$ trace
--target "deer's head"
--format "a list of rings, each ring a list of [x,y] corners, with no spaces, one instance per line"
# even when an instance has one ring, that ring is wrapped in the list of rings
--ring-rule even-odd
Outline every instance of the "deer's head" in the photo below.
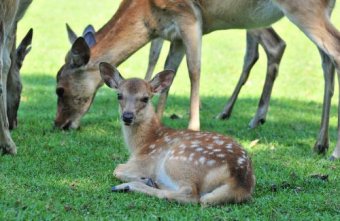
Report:
[[[99,70],[89,63],[91,54],[90,49],[96,42],[94,34],[94,30],[92,26],[87,27],[84,32],[83,37],[77,37],[67,24],[68,36],[72,46],[65,59],[65,64],[60,69],[57,75],[57,84],[56,93],[58,97],[57,108],[57,113],[55,121],[55,126],[61,129],[78,128],[82,117],[89,109],[93,100],[98,87],[98,82],[101,80],[98,74],[94,74]]]

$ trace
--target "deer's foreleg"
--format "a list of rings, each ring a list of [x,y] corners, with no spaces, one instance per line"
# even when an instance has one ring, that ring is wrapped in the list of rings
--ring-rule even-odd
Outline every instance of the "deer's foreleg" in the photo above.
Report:
[[[149,61],[146,75],[145,76],[145,80],[149,81],[151,78],[158,60],[160,55],[161,50],[163,45],[164,40],[161,38],[157,38],[153,40],[152,39],[149,54]]]
[[[157,197],[163,199],[173,200],[184,203],[195,203],[199,202],[199,199],[192,187],[188,186],[182,186],[178,189],[180,190],[175,190],[159,189],[151,187],[146,184],[142,182],[138,182],[134,181],[136,182],[131,182],[118,185],[112,188],[114,192],[115,191],[131,191],[143,193],[148,195]]]
[[[180,28],[182,40],[185,48],[187,63],[191,85],[191,91],[190,89],[191,94],[190,101],[190,117],[189,124],[188,128],[192,130],[200,130],[200,119],[199,114],[200,98],[199,93],[200,85],[201,63],[201,54],[202,34],[201,25],[200,21],[195,18],[194,20],[187,19],[185,24],[181,25]]]
[[[172,70],[176,73],[185,53],[184,48],[182,41],[173,41],[170,46],[170,48],[165,64],[164,69],[168,69]],[[162,92],[158,101],[157,110],[157,115],[160,120],[162,118],[166,103],[167,97],[168,97],[169,89],[165,90],[167,91]]]
[[[7,77],[11,62],[10,56],[6,48],[6,42],[5,38],[7,37],[4,28],[4,24],[0,21],[0,152],[7,154],[16,154],[16,146],[12,139],[10,135],[6,108],[7,104],[6,99],[7,95],[6,90]]]

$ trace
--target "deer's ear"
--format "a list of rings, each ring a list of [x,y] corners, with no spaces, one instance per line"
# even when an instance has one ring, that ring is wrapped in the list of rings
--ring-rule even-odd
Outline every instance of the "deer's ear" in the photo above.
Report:
[[[83,32],[83,36],[87,35],[85,34],[89,32],[90,32],[94,34],[95,34],[95,30],[93,26],[90,24],[86,26]]]
[[[99,66],[101,77],[106,85],[111,88],[115,89],[119,89],[118,88],[120,84],[124,79],[116,68],[110,64],[105,62],[101,62]]]
[[[96,40],[94,35],[95,34],[91,32],[87,32],[84,36],[84,38],[87,44],[90,48],[94,46],[96,44]]]
[[[80,67],[87,64],[90,58],[90,49],[88,45],[83,37],[78,37],[72,46],[71,51],[71,66],[74,67]]]
[[[162,92],[169,88],[171,85],[173,81],[175,74],[176,73],[172,70],[165,70],[159,73],[149,82],[152,88],[153,93],[157,94]]]
[[[69,40],[72,45],[76,40],[78,38],[76,34],[66,22],[66,27]]]
[[[19,69],[20,69],[24,60],[26,56],[30,51],[31,50],[31,46],[33,35],[33,29],[31,28],[23,39],[19,45],[16,50],[16,55],[17,57],[16,62]]]

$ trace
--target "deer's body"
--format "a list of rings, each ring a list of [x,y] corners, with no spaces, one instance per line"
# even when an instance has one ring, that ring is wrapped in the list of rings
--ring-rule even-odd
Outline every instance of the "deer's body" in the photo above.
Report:
[[[100,40],[90,48],[85,45],[73,45],[71,52],[66,60],[65,64],[58,75],[58,93],[59,97],[56,124],[60,128],[77,127],[80,119],[90,106],[89,103],[79,104],[79,99],[83,97],[86,90],[85,100],[92,100],[97,90],[101,85],[101,80],[95,84],[86,80],[93,78],[87,75],[98,75],[98,64],[102,61],[106,61],[114,65],[118,65],[151,40],[158,37],[170,40],[177,53],[176,57],[181,58],[185,53],[191,82],[191,96],[189,129],[199,130],[199,90],[201,66],[201,53],[202,35],[220,29],[240,28],[247,29],[267,26],[285,16],[305,33],[317,46],[329,67],[334,67],[340,74],[340,34],[330,22],[329,18],[331,10],[335,5],[335,0],[306,0],[302,1],[288,0],[257,0],[253,1],[243,0],[220,0],[216,1],[198,0],[124,0],[116,13],[108,23],[97,33],[101,35]],[[331,74],[335,72],[325,72],[326,85],[333,85]],[[323,140],[320,153],[325,151],[328,147]],[[78,91],[79,85],[89,85],[89,89],[82,87]],[[72,109],[78,110],[78,114],[70,113]],[[336,147],[340,153],[340,142]],[[329,88],[326,100],[329,99]],[[340,157],[335,151],[335,157]],[[72,77],[78,81],[72,81]],[[73,72],[74,76],[70,77]]]
[[[122,115],[122,126],[125,142],[130,152],[131,156],[127,163],[119,165],[114,171],[114,175],[121,180],[128,182],[115,187],[115,191],[123,190],[127,188],[159,197],[185,202],[198,202],[204,204],[216,204],[230,202],[242,202],[251,198],[255,183],[250,160],[240,145],[230,138],[216,133],[191,131],[192,130],[175,130],[162,126],[152,107],[150,100],[153,94],[158,92],[171,84],[173,73],[165,72],[159,74],[150,82],[139,79],[130,79],[124,80],[117,71],[113,69],[107,64],[101,64],[103,79],[107,85],[118,90],[118,98],[120,102],[120,111]],[[144,178],[152,179],[158,187],[147,185]]]

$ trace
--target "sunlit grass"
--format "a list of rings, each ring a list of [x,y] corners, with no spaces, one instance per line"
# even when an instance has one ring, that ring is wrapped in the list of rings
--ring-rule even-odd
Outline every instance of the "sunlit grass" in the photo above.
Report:
[[[92,108],[82,121],[82,126],[79,131],[61,132],[52,128],[56,110],[55,76],[70,45],[67,38],[65,26],[66,21],[79,34],[89,22],[99,29],[115,12],[118,2],[110,0],[92,1],[34,1],[19,27],[19,40],[30,27],[34,28],[33,47],[24,64],[22,71],[24,89],[19,114],[19,128],[12,133],[18,147],[18,155],[0,157],[0,220],[101,220],[129,220],[155,220],[159,219],[174,220],[338,220],[340,208],[339,162],[331,162],[327,160],[336,143],[337,106],[338,88],[333,100],[330,125],[330,150],[326,156],[320,156],[313,153],[312,149],[319,129],[323,94],[323,80],[319,56],[315,47],[299,30],[284,19],[274,26],[288,45],[281,64],[279,76],[275,84],[267,121],[262,127],[250,131],[247,126],[255,112],[264,82],[266,65],[265,55],[261,49],[260,60],[255,66],[237,101],[232,117],[227,121],[219,121],[214,118],[222,109],[237,82],[242,65],[245,46],[245,31],[239,30],[219,31],[204,37],[203,45],[201,93],[202,100],[201,120],[202,130],[214,131],[234,137],[246,148],[252,157],[257,183],[253,200],[247,204],[202,208],[197,205],[183,205],[135,193],[117,194],[110,193],[110,187],[121,182],[112,176],[112,172],[117,164],[125,162],[129,156],[122,139],[115,93],[107,88],[100,88]],[[188,121],[189,89],[190,84],[184,61],[172,87],[164,119],[165,124],[175,128],[186,128]],[[143,77],[146,70],[148,47],[144,47],[118,68],[127,77],[137,76]],[[333,14],[333,22],[340,29],[340,9],[338,5]],[[169,44],[165,44],[157,70],[162,70]],[[313,174],[329,175],[328,181],[311,178]],[[168,117],[175,113],[183,118],[173,121]],[[255,146],[251,145],[254,140],[260,140]]]

